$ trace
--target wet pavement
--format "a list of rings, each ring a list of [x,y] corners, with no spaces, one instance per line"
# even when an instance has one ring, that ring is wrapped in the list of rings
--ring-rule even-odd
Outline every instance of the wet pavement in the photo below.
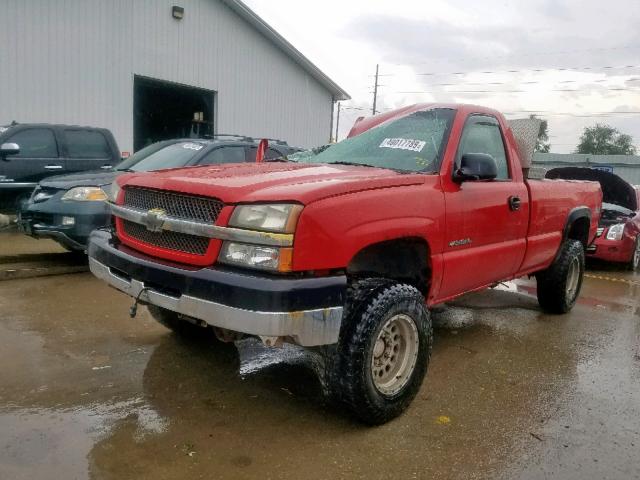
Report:
[[[56,242],[50,239],[38,239],[26,236],[15,229],[0,229],[0,281],[51,275],[56,275],[88,271],[87,257],[82,252],[68,252]]]
[[[368,428],[325,405],[313,355],[296,348],[268,349],[253,341],[241,341],[234,346],[216,347],[209,338],[181,339],[155,323],[143,308],[135,320],[128,318],[129,299],[85,273],[0,282],[0,479],[78,478],[114,479],[137,478],[278,478],[581,479],[640,479],[640,275],[610,270],[589,270],[579,304],[566,316],[542,315],[535,299],[535,282],[523,280],[467,296],[434,312],[436,339],[428,378],[406,414],[382,427]]]

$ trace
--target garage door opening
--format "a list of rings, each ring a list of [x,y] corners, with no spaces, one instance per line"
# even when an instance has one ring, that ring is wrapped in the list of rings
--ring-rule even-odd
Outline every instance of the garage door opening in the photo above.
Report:
[[[214,133],[214,105],[215,95],[214,91],[157,80],[139,76],[134,76],[134,150],[136,151],[151,143],[172,138],[201,138]]]

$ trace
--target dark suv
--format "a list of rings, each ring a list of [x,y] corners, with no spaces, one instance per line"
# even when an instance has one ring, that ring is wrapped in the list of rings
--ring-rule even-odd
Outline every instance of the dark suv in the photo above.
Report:
[[[7,210],[14,210],[21,199],[27,198],[40,180],[57,173],[67,173],[99,169],[112,169],[121,159],[117,143],[109,130],[100,128],[45,124],[14,124],[0,127],[0,208]]]
[[[138,172],[190,166],[230,163],[255,162],[259,142],[249,137],[226,135],[220,135],[207,139],[177,139],[158,142],[145,147],[113,168],[67,175],[51,177],[41,181],[27,202],[22,204],[18,217],[19,228],[28,235],[39,238],[52,238],[69,250],[84,250],[91,230],[109,225],[110,213],[106,202],[109,198],[111,184],[118,175],[127,172]],[[301,150],[288,146],[285,142],[272,140],[264,155],[264,159],[274,159]]]

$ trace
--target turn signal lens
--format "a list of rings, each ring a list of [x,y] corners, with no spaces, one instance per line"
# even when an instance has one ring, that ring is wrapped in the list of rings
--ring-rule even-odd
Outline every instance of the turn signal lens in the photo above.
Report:
[[[224,242],[219,257],[221,263],[269,271],[288,272],[292,270],[292,248],[282,248],[247,244],[232,242]]]

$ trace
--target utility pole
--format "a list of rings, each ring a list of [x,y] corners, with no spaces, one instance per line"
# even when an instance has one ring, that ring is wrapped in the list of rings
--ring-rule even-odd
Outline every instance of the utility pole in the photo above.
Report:
[[[378,82],[379,72],[379,64],[376,64],[375,83],[374,82],[373,102],[372,113],[374,116],[377,112],[376,113],[377,99]]]
[[[338,101],[337,106],[336,129],[335,132],[335,140],[336,144],[338,141],[339,127],[340,117],[341,107],[341,103],[342,102]]]

